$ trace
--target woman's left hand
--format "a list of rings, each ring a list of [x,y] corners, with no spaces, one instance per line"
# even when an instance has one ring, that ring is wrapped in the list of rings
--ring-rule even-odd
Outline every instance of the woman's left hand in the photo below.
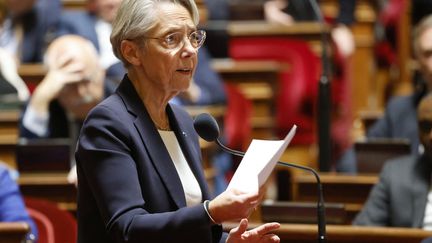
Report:
[[[246,231],[248,224],[248,219],[242,219],[237,227],[230,230],[226,243],[239,243],[243,242],[254,243],[276,243],[280,242],[280,238],[276,235],[271,233],[270,232],[280,227],[280,223],[267,223],[260,226],[256,228]]]

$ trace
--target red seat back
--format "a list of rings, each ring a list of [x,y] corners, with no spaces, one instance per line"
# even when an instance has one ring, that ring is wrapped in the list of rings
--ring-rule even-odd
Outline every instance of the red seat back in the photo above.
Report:
[[[320,60],[311,50],[309,44],[304,41],[300,40],[281,38],[272,38],[249,37],[245,38],[233,38],[230,42],[230,46],[229,53],[231,58],[239,60],[243,59],[256,60],[263,59],[279,61],[286,64],[290,67],[280,73],[279,93],[276,98],[276,132],[282,139],[293,125],[297,124],[299,128],[293,142],[299,144],[309,144],[315,142],[315,134],[314,111],[317,95],[318,80],[320,72]]]
[[[228,147],[242,151],[246,150],[250,142],[251,138],[251,128],[252,106],[251,102],[242,94],[236,86],[228,84],[225,84],[225,88],[227,96],[228,101],[226,114],[224,120],[224,132]]]
[[[43,199],[36,198],[30,197],[25,197],[24,199],[28,212],[35,222],[38,228],[39,236],[39,243],[56,243],[60,242],[65,243],[76,243],[77,239],[77,226],[76,219],[68,212],[59,208],[56,203]]]

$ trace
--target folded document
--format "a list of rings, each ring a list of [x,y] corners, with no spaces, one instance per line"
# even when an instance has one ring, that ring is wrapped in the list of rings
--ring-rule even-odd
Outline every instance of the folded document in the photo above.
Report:
[[[295,124],[286,136],[284,140],[263,140],[253,139],[246,152],[246,153],[236,171],[227,188],[234,188],[245,193],[256,193],[259,189],[267,180],[273,169],[294,136],[296,131],[297,126]]]

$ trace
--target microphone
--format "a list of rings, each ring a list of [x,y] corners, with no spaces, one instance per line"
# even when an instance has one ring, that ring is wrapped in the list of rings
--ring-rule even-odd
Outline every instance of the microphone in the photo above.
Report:
[[[214,117],[206,113],[202,113],[197,116],[194,120],[194,127],[199,136],[205,140],[209,142],[216,142],[224,151],[237,156],[242,157],[246,154],[243,152],[231,149],[222,144],[219,139],[220,131],[218,124]],[[300,169],[307,171],[313,174],[317,180],[318,192],[317,212],[318,226],[318,242],[322,243],[326,242],[326,230],[325,211],[325,207],[323,194],[322,185],[320,178],[317,172],[312,168],[291,163],[278,161],[277,164],[284,166]]]

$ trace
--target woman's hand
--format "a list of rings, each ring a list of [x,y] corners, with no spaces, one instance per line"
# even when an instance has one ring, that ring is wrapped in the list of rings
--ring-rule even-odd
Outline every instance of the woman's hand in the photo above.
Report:
[[[218,223],[226,221],[231,221],[249,217],[249,216],[258,205],[261,201],[265,194],[265,189],[261,187],[258,193],[243,193],[237,190],[233,189],[229,189],[225,191],[218,196],[209,203],[209,212],[212,218]]]
[[[246,231],[248,224],[248,219],[242,219],[237,227],[232,229],[229,233],[226,243],[239,243],[243,242],[254,243],[276,243],[280,242],[280,238],[276,235],[271,233],[270,232],[280,227],[280,223],[267,223],[260,226],[251,230]]]

